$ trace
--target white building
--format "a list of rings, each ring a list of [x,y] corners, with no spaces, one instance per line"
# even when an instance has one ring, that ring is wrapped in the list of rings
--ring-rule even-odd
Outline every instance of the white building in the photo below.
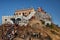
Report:
[[[41,8],[38,8],[38,11],[36,11],[32,8],[29,9],[18,10],[16,11],[15,12],[13,16],[2,16],[2,24],[9,23],[13,24],[16,23],[22,26],[23,25],[27,25],[29,21],[29,18],[30,20],[32,16],[34,16],[38,19],[36,20],[41,20],[45,21],[45,26],[47,23],[51,24],[51,21],[48,19],[51,17],[46,14],[45,15],[45,11],[44,13]]]
[[[28,20],[33,16],[35,12],[33,8],[30,9],[18,10],[15,12],[13,16],[2,16],[2,24],[9,23],[13,24],[16,23],[22,26],[23,25],[27,25],[29,21]]]

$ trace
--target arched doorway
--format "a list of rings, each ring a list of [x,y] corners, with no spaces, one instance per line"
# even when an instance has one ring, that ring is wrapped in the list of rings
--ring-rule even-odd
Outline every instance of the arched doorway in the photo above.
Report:
[[[15,18],[11,18],[11,19],[13,22],[14,24],[15,22]]]

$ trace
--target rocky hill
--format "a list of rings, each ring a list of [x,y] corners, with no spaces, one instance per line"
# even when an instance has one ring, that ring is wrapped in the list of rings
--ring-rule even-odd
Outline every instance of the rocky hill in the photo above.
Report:
[[[36,11],[34,9],[31,10],[31,9],[28,9],[28,10],[21,10],[16,12],[16,14],[14,16],[3,16],[2,20],[3,19],[2,23],[4,24],[0,25],[0,40],[60,40],[60,28],[52,22],[51,16],[47,14],[48,13],[43,10],[41,8],[38,8],[38,10]],[[28,12],[28,13],[25,13]],[[23,12],[21,13],[21,12]],[[20,14],[18,15],[18,14]],[[21,14],[22,14],[22,15]],[[10,20],[11,19],[11,20]]]
[[[10,24],[4,24],[0,26],[0,40],[3,40],[1,39],[6,40],[60,40],[60,28],[59,28],[54,24],[52,22],[52,25],[46,25],[45,27],[44,23],[43,25],[41,21],[33,20],[29,22],[27,26],[21,26],[17,24],[12,24],[14,25]]]

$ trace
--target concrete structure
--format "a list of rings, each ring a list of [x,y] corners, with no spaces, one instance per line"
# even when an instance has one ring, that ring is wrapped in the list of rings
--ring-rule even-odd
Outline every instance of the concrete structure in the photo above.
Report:
[[[7,23],[11,23],[12,24],[16,23],[22,26],[23,25],[27,25],[29,19],[33,16],[35,12],[33,8],[30,9],[18,10],[15,12],[13,16],[2,16],[2,24]]]
[[[16,23],[20,25],[20,26],[25,25],[25,26],[29,23],[29,19],[30,19],[34,16],[35,16],[37,20],[41,20],[45,21],[45,26],[47,23],[51,24],[51,21],[48,19],[52,18],[46,14],[48,13],[46,13],[40,8],[39,7],[37,11],[36,11],[32,8],[28,9],[19,10],[15,11],[15,12],[13,16],[2,16],[2,24],[8,23],[11,24],[9,23],[13,24]],[[48,21],[47,22],[47,20],[48,20]]]
[[[43,8],[38,8],[38,10],[36,12],[35,16],[37,20],[41,20],[45,22],[45,25],[49,24],[50,26],[52,21],[51,22],[51,17],[47,12],[43,12],[45,11],[41,9]]]

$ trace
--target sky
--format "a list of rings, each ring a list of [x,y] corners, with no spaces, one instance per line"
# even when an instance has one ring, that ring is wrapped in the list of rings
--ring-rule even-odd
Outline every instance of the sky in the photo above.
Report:
[[[54,23],[55,24],[59,25],[60,27],[60,0],[0,0],[0,25],[2,22],[2,16],[4,16],[13,15],[16,10],[25,9],[30,8],[34,8],[36,11],[38,7],[40,7],[44,10],[50,15],[51,15],[52,19],[52,20]]]

